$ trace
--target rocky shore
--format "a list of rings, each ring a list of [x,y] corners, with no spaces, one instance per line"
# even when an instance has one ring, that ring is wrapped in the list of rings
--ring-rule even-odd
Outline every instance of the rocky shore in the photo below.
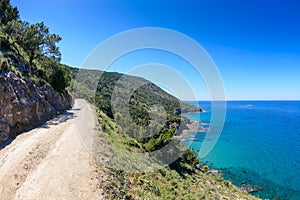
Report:
[[[186,128],[180,131],[179,132],[175,137],[176,138],[183,141],[193,141],[198,140],[193,136],[195,136],[195,132],[201,132],[206,133],[209,129],[204,126],[208,125],[201,122],[193,120],[188,120],[188,122],[184,124]]]

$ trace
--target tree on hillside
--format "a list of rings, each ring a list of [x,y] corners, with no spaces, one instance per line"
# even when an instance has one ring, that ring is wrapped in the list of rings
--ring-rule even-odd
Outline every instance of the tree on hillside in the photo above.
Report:
[[[66,71],[70,69],[68,68],[64,68],[63,66],[54,64],[54,66],[52,66],[52,73],[50,76],[50,83],[56,91],[61,92],[62,92],[69,86],[71,77],[67,75],[71,74],[70,73]]]
[[[12,7],[10,3],[10,0],[0,0],[0,24],[6,24],[11,21],[19,19],[19,13],[16,7]]]
[[[9,51],[16,53],[20,56],[24,58],[23,60],[27,60],[29,66],[33,69],[35,68],[34,61],[42,58],[52,58],[59,62],[61,55],[57,46],[56,47],[56,43],[60,41],[61,37],[55,34],[51,34],[48,29],[42,21],[41,23],[31,24],[25,21],[21,21],[19,17],[19,13],[16,7],[12,7],[9,0],[0,0],[0,29],[2,33],[3,32],[2,47],[3,45],[2,52]],[[18,45],[25,51],[26,55],[21,55]],[[46,59],[41,59],[44,61]]]
[[[40,23],[34,24],[27,27],[25,31],[23,40],[24,40],[23,48],[25,49],[28,54],[29,58],[29,63],[33,68],[33,61],[42,57],[50,57],[54,58],[58,63],[60,60],[61,55],[57,46],[56,47],[56,43],[60,41],[61,37],[55,34],[50,34],[49,32],[49,28],[45,26],[43,22]]]
[[[61,37],[55,34],[51,34],[48,27],[43,22],[34,24],[24,21],[20,19],[18,9],[12,6],[11,5],[9,0],[0,0],[0,60],[0,70],[9,71],[13,71],[22,75],[31,77],[35,77],[35,80],[40,80],[40,83],[49,82],[58,92],[63,92],[70,82],[70,73],[65,66],[60,64],[61,54],[56,44],[61,40]]]
[[[18,48],[16,48],[16,45],[13,45],[14,41],[13,37],[11,35],[16,27],[12,27],[12,22],[16,22],[16,24],[19,20],[19,16],[17,8],[11,6],[9,0],[0,0],[0,47],[1,55],[3,62],[4,60],[6,61],[1,64],[6,63],[5,69],[6,68],[11,64],[9,64],[11,59],[17,60],[16,58],[17,54],[19,54]]]

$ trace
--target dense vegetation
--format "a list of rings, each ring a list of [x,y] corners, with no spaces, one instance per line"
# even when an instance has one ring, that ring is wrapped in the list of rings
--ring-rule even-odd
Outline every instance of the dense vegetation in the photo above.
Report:
[[[115,121],[120,132],[134,138],[135,141],[130,144],[139,148],[139,152],[153,152],[160,149],[168,144],[172,142],[174,154],[180,152],[183,146],[179,142],[175,141],[173,136],[182,130],[186,128],[187,119],[177,114],[177,111],[182,107],[186,110],[197,110],[197,108],[186,104],[164,91],[152,83],[140,77],[129,76],[114,72],[105,72],[89,70],[80,70],[79,74],[77,69],[73,69],[74,73],[78,73],[76,77],[75,92],[79,96],[86,97],[88,92],[96,107],[111,119]],[[184,161],[194,165],[198,165],[198,159],[195,152],[187,149],[188,154],[182,154],[185,156]],[[156,155],[156,159],[162,159],[164,155]],[[94,99],[91,90],[94,87]],[[104,124],[102,128],[105,132],[106,128]],[[98,84],[93,83],[93,80],[98,83]],[[181,164],[177,162],[178,166]]]
[[[9,0],[0,0],[0,71],[3,73],[9,71],[11,71],[21,77],[28,77],[39,84],[50,83],[57,91],[62,92],[69,85],[70,77],[69,68],[60,64],[61,55],[57,46],[56,45],[61,39],[61,37],[55,34],[51,34],[48,27],[47,28],[43,22],[34,24],[21,20],[17,8],[12,7]]]

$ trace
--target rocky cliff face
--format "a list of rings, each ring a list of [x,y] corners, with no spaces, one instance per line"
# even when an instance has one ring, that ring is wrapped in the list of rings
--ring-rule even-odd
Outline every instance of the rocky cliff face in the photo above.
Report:
[[[0,75],[0,145],[8,139],[14,137],[21,132],[37,126],[43,122],[52,118],[59,112],[62,112],[71,107],[72,99],[70,95],[66,93],[62,94],[57,92],[49,85],[37,86],[29,79],[21,79],[12,72],[8,72]]]

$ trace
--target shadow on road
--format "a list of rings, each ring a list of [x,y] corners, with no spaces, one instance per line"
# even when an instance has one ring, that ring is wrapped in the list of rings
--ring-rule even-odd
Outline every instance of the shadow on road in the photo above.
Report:
[[[36,128],[47,128],[47,129],[54,125],[58,125],[69,120],[70,119],[72,119],[76,117],[74,113],[74,111],[78,111],[82,109],[70,109],[63,113],[50,120],[46,122],[41,122],[39,126],[35,126],[29,129],[27,129],[19,133],[12,137],[7,139],[7,140],[0,144],[0,150],[4,149],[7,146],[12,143],[12,142],[17,136],[29,131],[30,131]]]
[[[79,109],[71,109],[62,114],[49,121],[48,121],[40,127],[47,128],[49,128],[49,126],[54,125],[58,125],[62,123],[68,121],[66,120],[72,119],[76,117],[73,111],[77,110],[81,110]]]

